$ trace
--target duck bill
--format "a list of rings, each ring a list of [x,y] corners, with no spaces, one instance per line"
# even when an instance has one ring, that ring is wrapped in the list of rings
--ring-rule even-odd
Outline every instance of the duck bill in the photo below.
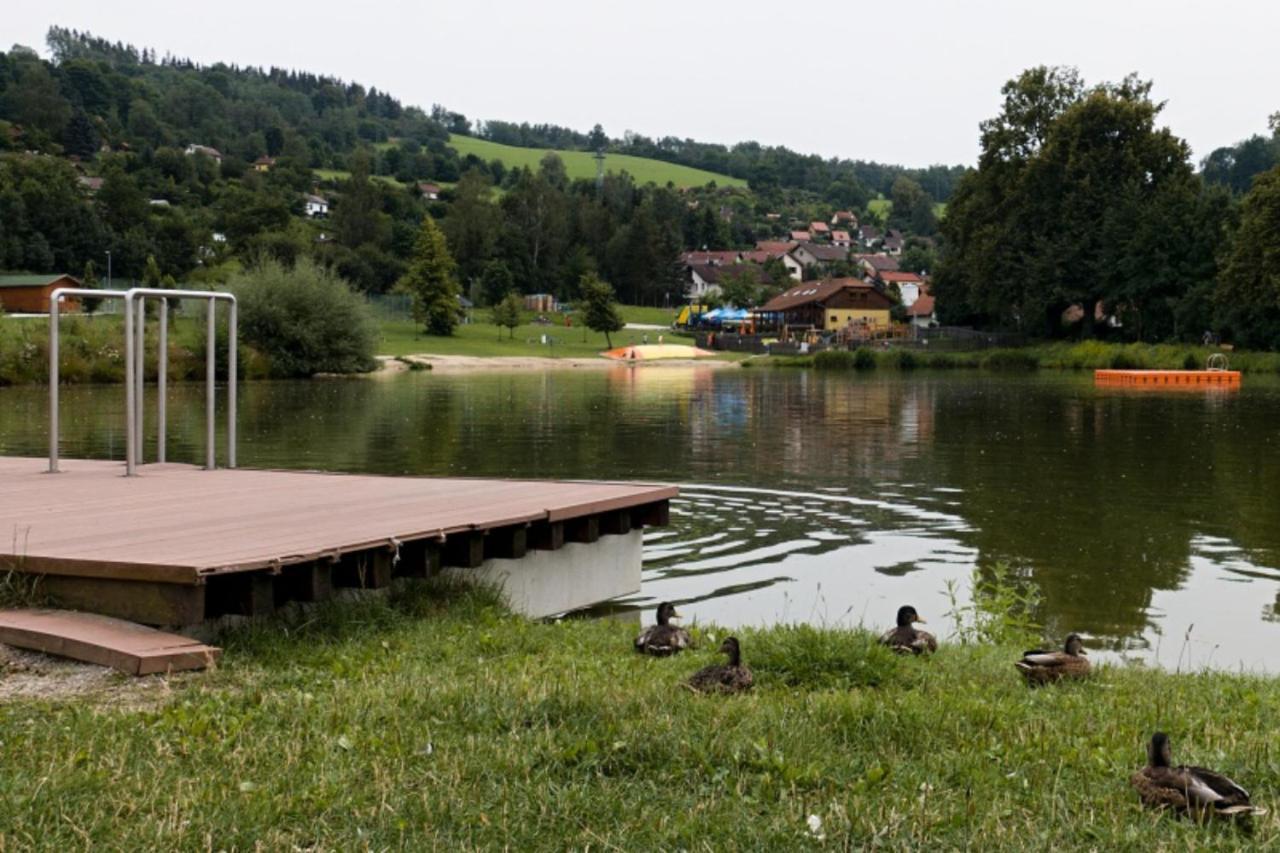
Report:
[[[914,623],[927,624],[927,619],[921,616],[917,616],[913,621]]]

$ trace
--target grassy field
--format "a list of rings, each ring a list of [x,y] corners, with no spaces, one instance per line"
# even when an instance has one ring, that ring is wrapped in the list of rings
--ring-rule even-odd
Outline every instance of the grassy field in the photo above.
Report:
[[[313,169],[313,174],[319,179],[323,181],[338,181],[350,179],[350,172],[345,170],[323,169]],[[379,181],[394,187],[401,188],[407,187],[408,185],[389,176],[379,175],[371,175],[370,180]]]
[[[481,308],[471,312],[475,322],[457,327],[453,337],[426,336],[419,326],[407,317],[384,316],[379,319],[381,337],[377,354],[393,356],[417,354],[481,356],[534,356],[556,358],[574,358],[593,357],[608,348],[605,336],[578,326],[565,327],[562,314],[549,314],[550,325],[539,325],[532,322],[534,315],[528,314],[525,323],[513,331],[489,324],[489,310]],[[613,347],[642,343],[646,334],[652,344],[660,333],[668,343],[692,344],[692,338],[665,331],[625,329],[611,335]],[[619,306],[626,322],[668,326],[676,314],[669,309]],[[544,335],[548,336],[550,344],[541,343]]]
[[[639,185],[651,182],[661,185],[671,182],[677,187],[702,186],[713,180],[718,186],[746,187],[746,181],[725,175],[651,159],[618,154],[608,154],[605,163],[606,170],[612,172],[627,171]],[[507,146],[481,139],[454,135],[449,143],[462,157],[472,153],[486,161],[500,160],[509,168],[526,166],[535,170],[548,150]],[[596,163],[592,153],[581,151],[556,151],[564,162],[570,178],[595,179]]]
[[[883,197],[879,197],[868,202],[868,212],[882,223],[886,222],[892,210],[892,201]],[[935,202],[934,207],[935,216],[940,220],[945,216],[947,205],[945,202]]]
[[[943,849],[1273,849],[1280,844],[1280,819],[1275,808],[1251,828],[1200,825],[1141,810],[1126,779],[1143,762],[1143,741],[1157,725],[1171,733],[1176,759],[1214,767],[1238,779],[1261,804],[1274,806],[1280,787],[1274,713],[1280,702],[1280,681],[1232,674],[1171,674],[1134,667],[1103,667],[1090,682],[1033,691],[1023,686],[1011,666],[1021,644],[946,645],[931,659],[894,658],[862,632],[788,627],[737,632],[757,687],[745,697],[697,696],[679,687],[692,670],[714,661],[719,629],[694,627],[700,647],[673,659],[642,658],[629,649],[636,627],[611,620],[535,623],[508,616],[487,594],[419,584],[391,599],[331,605],[290,622],[271,622],[226,636],[224,664],[215,672],[172,679],[165,689],[143,689],[125,680],[99,694],[63,699],[10,699],[0,704],[0,849],[281,849],[746,850],[832,848]]]

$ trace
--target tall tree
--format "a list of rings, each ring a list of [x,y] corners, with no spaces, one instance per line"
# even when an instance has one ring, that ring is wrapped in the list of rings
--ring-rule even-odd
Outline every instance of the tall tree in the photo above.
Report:
[[[413,317],[422,325],[428,334],[446,336],[452,334],[458,321],[460,288],[455,277],[455,263],[449,252],[445,236],[431,217],[427,216],[423,220],[416,244],[413,258],[405,274],[396,285],[397,290],[411,295]]]
[[[1241,346],[1273,349],[1280,348],[1280,166],[1258,177],[1242,204],[1240,224],[1225,265],[1219,277],[1216,296],[1224,335]]]
[[[614,291],[611,285],[592,274],[586,274],[580,282],[579,289],[582,294],[583,318],[584,325],[591,330],[605,333],[607,345],[612,350],[611,333],[621,330],[625,325],[614,299]]]
[[[469,282],[481,276],[485,265],[493,255],[497,235],[501,229],[501,211],[491,200],[492,189],[488,176],[478,169],[471,169],[464,174],[454,189],[454,200],[443,223],[443,229],[458,266],[460,277]]]

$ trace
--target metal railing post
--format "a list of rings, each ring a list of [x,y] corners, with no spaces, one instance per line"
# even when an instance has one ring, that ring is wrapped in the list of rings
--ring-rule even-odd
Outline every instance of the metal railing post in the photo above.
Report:
[[[228,371],[227,415],[228,468],[237,468],[237,443],[236,426],[237,414],[238,366],[237,362],[238,304],[233,295],[229,301],[228,322],[228,354],[227,359]],[[214,300],[210,300],[210,309],[216,304]]]
[[[135,419],[136,415],[135,403],[134,374],[136,356],[135,351],[133,293],[127,292],[125,298],[125,325],[126,359],[125,370],[126,404],[126,476],[134,476],[136,464]]]
[[[61,296],[55,293],[50,295],[49,314],[50,319],[49,338],[49,360],[50,403],[49,426],[50,435],[49,458],[49,473],[58,473],[59,437],[59,362],[58,339],[58,306]]]
[[[209,299],[207,306],[206,377],[206,470],[212,470],[216,468],[215,422],[216,332],[215,300]]]
[[[168,312],[169,303],[167,299],[161,299],[160,304],[158,343],[157,406],[157,462],[162,463],[166,462],[167,402],[167,360]]]
[[[135,378],[135,426],[134,435],[136,444],[135,457],[138,464],[145,463],[145,422],[144,393],[145,358],[145,296],[138,299],[136,309]]]

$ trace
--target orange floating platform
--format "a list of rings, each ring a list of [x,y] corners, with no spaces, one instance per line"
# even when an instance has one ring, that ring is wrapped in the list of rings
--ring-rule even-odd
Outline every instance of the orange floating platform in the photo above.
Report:
[[[1227,370],[1158,370],[1100,369],[1095,371],[1095,384],[1101,386],[1159,389],[1170,388],[1239,388],[1241,380],[1241,371]]]

